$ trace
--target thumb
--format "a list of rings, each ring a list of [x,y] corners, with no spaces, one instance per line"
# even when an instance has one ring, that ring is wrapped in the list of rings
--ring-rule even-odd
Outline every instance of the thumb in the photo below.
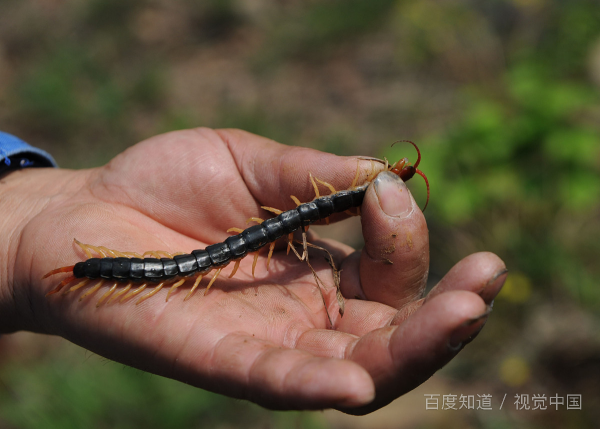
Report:
[[[409,302],[421,298],[426,284],[429,266],[429,247],[427,226],[423,215],[405,184],[398,176],[390,172],[380,173],[367,191],[362,207],[362,224],[365,246],[360,255],[360,283],[364,298],[386,304],[399,309]]]

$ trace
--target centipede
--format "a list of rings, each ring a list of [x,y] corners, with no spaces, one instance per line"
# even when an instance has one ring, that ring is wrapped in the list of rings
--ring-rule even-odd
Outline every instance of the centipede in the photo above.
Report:
[[[60,292],[64,295],[82,288],[97,280],[96,284],[80,296],[80,301],[96,292],[107,282],[113,285],[101,296],[96,306],[118,300],[124,302],[146,290],[150,285],[154,285],[151,291],[137,299],[137,305],[155,295],[165,286],[170,286],[165,301],[189,279],[195,277],[193,284],[184,300],[190,299],[205,276],[214,271],[204,293],[206,295],[226,266],[233,262],[234,266],[229,278],[235,275],[242,259],[253,253],[252,276],[254,274],[260,250],[269,245],[266,265],[267,271],[277,240],[287,238],[287,253],[291,249],[300,261],[307,261],[321,292],[320,281],[308,258],[308,247],[316,248],[326,252],[329,256],[328,260],[334,273],[340,313],[343,317],[343,298],[339,290],[339,274],[328,251],[307,241],[307,230],[310,225],[323,220],[328,224],[330,216],[338,213],[359,214],[367,190],[377,175],[384,171],[390,171],[406,182],[418,174],[424,179],[427,189],[427,198],[423,211],[428,206],[430,193],[429,182],[425,174],[418,169],[421,159],[421,153],[414,141],[402,140],[413,145],[417,152],[417,161],[412,165],[406,157],[391,165],[387,159],[361,158],[371,161],[371,172],[364,182],[358,185],[360,170],[358,161],[356,173],[349,189],[337,191],[332,185],[309,174],[309,179],[315,191],[315,198],[309,202],[302,203],[292,195],[296,208],[284,211],[265,206],[261,208],[276,215],[266,220],[255,217],[248,219],[258,223],[245,229],[231,228],[226,232],[235,233],[223,241],[188,253],[170,253],[163,251],[148,251],[142,254],[134,252],[123,252],[74,240],[88,258],[73,265],[57,268],[45,274],[42,279],[58,274],[68,274],[57,286],[45,295],[49,297]],[[317,183],[327,188],[331,194],[322,196]],[[299,230],[302,234],[302,241],[294,241],[294,234]],[[373,166],[374,161],[384,165],[378,172]],[[296,243],[302,245],[302,254],[295,248]],[[358,213],[352,213],[351,209],[356,209]]]

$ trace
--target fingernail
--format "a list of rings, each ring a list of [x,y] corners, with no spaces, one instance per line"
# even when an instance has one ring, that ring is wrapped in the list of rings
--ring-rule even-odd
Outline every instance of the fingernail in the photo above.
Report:
[[[474,338],[481,330],[486,322],[488,317],[492,310],[492,306],[487,306],[485,312],[480,315],[473,318],[469,319],[459,326],[452,334],[448,342],[448,348],[452,351],[458,351],[465,345],[474,339]]]
[[[490,303],[494,300],[496,296],[506,280],[508,272],[508,268],[503,268],[494,274],[494,275],[487,283],[483,288],[479,294],[483,298],[485,302]]]
[[[401,218],[406,218],[413,210],[413,199],[404,182],[396,175],[390,172],[383,172],[378,175],[374,182],[376,195],[377,194],[380,206],[386,215]]]

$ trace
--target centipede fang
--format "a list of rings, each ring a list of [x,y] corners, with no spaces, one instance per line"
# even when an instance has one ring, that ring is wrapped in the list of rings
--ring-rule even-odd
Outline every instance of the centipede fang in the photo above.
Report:
[[[262,208],[277,215],[269,219],[254,218],[248,219],[259,223],[244,229],[232,228],[227,232],[237,232],[223,242],[210,245],[204,249],[194,250],[190,253],[179,253],[173,254],[162,251],[150,251],[140,254],[133,252],[121,252],[104,247],[85,244],[75,240],[86,255],[87,259],[70,266],[55,269],[47,273],[43,279],[56,274],[68,274],[47,296],[63,291],[63,295],[85,287],[91,280],[100,280],[80,297],[80,301],[95,293],[106,282],[112,286],[98,300],[97,307],[117,300],[124,302],[142,293],[152,284],[153,290],[137,299],[138,304],[155,295],[164,287],[169,287],[166,299],[190,277],[195,276],[194,284],[184,299],[189,299],[199,285],[203,277],[214,271],[205,291],[205,295],[217,279],[224,267],[235,261],[234,270],[229,277],[235,275],[241,259],[254,252],[252,271],[253,276],[260,249],[268,245],[267,271],[276,240],[286,237],[288,246],[299,259],[306,261],[312,272],[325,305],[325,299],[321,290],[322,283],[309,261],[308,248],[312,247],[327,252],[334,277],[340,314],[343,315],[344,303],[339,288],[339,274],[333,262],[333,257],[324,249],[306,242],[306,232],[309,225],[322,220],[327,220],[332,214],[348,212],[352,209],[360,210],[367,189],[378,174],[383,171],[391,171],[405,181],[410,180],[416,173],[424,178],[427,188],[427,204],[429,200],[429,184],[426,175],[418,169],[421,157],[418,147],[412,142],[406,140],[416,148],[418,157],[414,165],[410,165],[406,157],[391,165],[386,161],[369,158],[372,162],[384,163],[383,170],[378,171],[373,167],[364,184],[358,185],[359,167],[349,190],[338,191],[330,184],[309,175],[316,196],[311,202],[301,203],[296,197],[292,196],[297,205],[294,209],[283,211],[270,207]],[[302,233],[302,255],[296,250],[293,235],[299,229]],[[320,195],[317,183],[327,188],[332,193],[325,196]],[[68,286],[77,281],[74,286]]]

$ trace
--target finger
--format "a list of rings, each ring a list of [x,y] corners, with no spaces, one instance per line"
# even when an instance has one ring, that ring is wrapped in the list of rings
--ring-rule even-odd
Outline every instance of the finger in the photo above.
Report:
[[[352,259],[341,268],[349,272],[342,279],[343,290],[351,297],[356,294],[369,300],[375,301],[399,308],[421,297],[426,284],[429,262],[428,230],[422,213],[419,209],[406,186],[398,176],[388,171],[378,175],[373,184],[367,191],[362,207],[362,220],[365,245],[360,257],[360,274],[356,276],[356,264],[352,264]],[[360,285],[356,284],[356,278],[360,278]],[[362,293],[357,293],[358,287]]]
[[[439,295],[446,292],[456,290],[464,290],[479,294],[488,305],[492,303],[505,281],[508,272],[504,263],[499,257],[492,253],[488,252],[480,252],[468,256],[455,265],[433,289],[429,293],[425,300],[430,300]]]
[[[333,185],[337,191],[348,189],[356,173],[357,159],[353,157],[342,157],[307,148],[285,146],[268,139],[240,130],[215,130],[228,145],[234,158],[238,169],[250,191],[261,204],[287,211],[297,206],[289,196],[294,195],[303,202],[312,200],[315,196],[314,188],[309,179],[309,173],[316,177]],[[362,183],[370,172],[372,163],[368,161],[360,161],[361,172],[358,184]],[[320,193],[327,196],[331,191],[319,184]],[[381,164],[375,162],[372,167],[378,171],[383,168]]]
[[[360,338],[348,352],[348,358],[364,367],[372,377],[376,387],[376,398],[374,402],[362,408],[343,410],[353,414],[365,414],[383,406],[422,383],[458,353],[462,346],[474,334],[480,330],[488,315],[487,306],[478,295],[465,291],[452,291],[438,296],[427,302],[402,325],[379,329]]]
[[[90,180],[90,186],[93,196],[105,201],[129,207],[144,215],[146,224],[150,220],[199,241],[211,243],[224,240],[228,234],[224,231],[233,226],[243,226],[247,217],[258,215],[259,206],[249,193],[227,146],[213,130],[202,128],[173,132],[153,137],[132,147],[115,158],[106,166],[98,170],[97,178]],[[148,231],[160,229],[153,225],[145,226]],[[133,218],[132,222],[142,223],[143,219]]]
[[[380,328],[389,326],[398,313],[398,310],[392,307],[375,302],[353,299],[348,299],[345,304],[345,309],[344,316],[337,319],[335,327],[337,331],[348,333],[359,337],[367,334],[370,332]]]
[[[269,342],[243,334],[230,334],[220,340],[214,350],[208,367],[196,368],[192,365],[191,372],[184,374],[177,374],[179,378],[200,386],[235,397],[247,399],[272,409],[321,409],[336,406],[354,406],[363,405],[372,401],[374,393],[374,387],[371,378],[360,365],[348,360],[317,357],[305,351],[278,347]],[[180,356],[179,360],[183,362],[187,361],[187,356]]]

